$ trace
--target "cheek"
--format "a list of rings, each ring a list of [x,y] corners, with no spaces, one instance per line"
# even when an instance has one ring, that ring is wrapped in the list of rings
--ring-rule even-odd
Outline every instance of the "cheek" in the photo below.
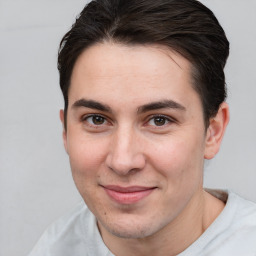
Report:
[[[189,143],[185,140],[177,141],[174,143],[166,144],[165,147],[160,147],[155,155],[154,162],[154,168],[161,176],[161,187],[164,195],[161,202],[163,206],[169,205],[168,209],[164,207],[162,212],[163,216],[167,215],[172,216],[172,214],[178,214],[186,205],[199,188],[201,188],[203,180],[203,160],[202,149],[200,146],[200,144]],[[193,145],[197,145],[196,147]]]
[[[192,139],[188,140],[174,139],[167,142],[160,143],[155,151],[153,164],[155,169],[157,169],[162,175],[173,183],[183,183],[190,180],[195,178],[197,176],[202,174],[203,164],[203,151],[202,142],[198,140]]]
[[[78,133],[69,138],[69,145],[68,143],[70,163],[73,176],[76,184],[87,182],[91,184],[95,184],[97,180],[97,176],[98,176],[101,169],[104,164],[108,146],[106,142],[102,139],[98,138],[97,139],[84,136],[80,136]]]
[[[92,139],[79,136],[77,135],[70,137],[69,152],[70,164],[73,178],[76,186],[80,194],[89,208],[94,211],[95,204],[102,209],[104,209],[104,203],[102,206],[102,201],[98,193],[98,181],[100,180],[101,170],[104,169],[104,161],[107,147],[106,143],[102,140]]]

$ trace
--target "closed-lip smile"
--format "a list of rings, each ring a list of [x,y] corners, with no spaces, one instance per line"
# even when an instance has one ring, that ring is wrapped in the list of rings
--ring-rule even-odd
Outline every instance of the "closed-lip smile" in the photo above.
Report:
[[[102,186],[109,197],[116,202],[120,204],[133,204],[141,200],[146,197],[153,192],[156,187],[133,186],[125,187],[114,185],[105,185],[107,186]]]

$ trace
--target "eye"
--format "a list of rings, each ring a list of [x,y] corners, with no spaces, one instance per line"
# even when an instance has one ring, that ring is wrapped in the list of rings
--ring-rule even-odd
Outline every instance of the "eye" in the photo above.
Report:
[[[82,118],[82,121],[86,121],[90,125],[94,126],[98,126],[106,124],[107,122],[106,118],[102,117],[104,116],[96,115],[88,115],[90,116],[86,116]]]
[[[158,115],[159,116],[155,116],[150,119],[148,123],[149,125],[154,126],[164,126],[171,122],[172,121],[168,118],[164,116]]]

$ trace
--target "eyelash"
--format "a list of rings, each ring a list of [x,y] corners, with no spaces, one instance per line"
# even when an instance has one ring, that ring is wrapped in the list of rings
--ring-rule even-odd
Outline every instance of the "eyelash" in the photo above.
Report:
[[[82,116],[81,121],[83,122],[87,122],[88,125],[92,127],[97,128],[95,127],[99,128],[107,122],[108,122],[107,118],[102,115],[98,114],[92,114],[88,115]],[[91,118],[98,118],[96,117],[101,118],[102,118],[104,122],[104,123],[102,124],[95,124],[88,122],[88,119]]]
[[[174,119],[164,115],[158,114],[150,116],[146,123],[146,124],[150,124],[148,123],[152,120],[154,123],[154,119],[159,118],[163,119],[165,123],[162,125],[153,125],[151,126],[155,128],[153,129],[158,129],[164,127],[166,127],[168,124],[176,122],[175,121]]]
[[[167,116],[159,114],[155,114],[157,115],[151,115],[147,120],[145,123],[145,126],[150,126],[155,128],[153,129],[159,129],[166,126],[171,123],[175,123],[176,121],[176,120]],[[102,128],[103,125],[107,125],[104,123],[111,123],[106,117],[100,114],[90,114],[88,115],[82,116],[81,120],[82,122],[86,122],[88,125],[89,126],[93,128]],[[160,118],[164,120],[164,124],[162,125],[150,125],[149,122],[151,121],[155,121],[153,120],[157,118]],[[103,123],[101,124],[94,124],[89,122],[88,119],[90,118],[101,118],[103,119]]]

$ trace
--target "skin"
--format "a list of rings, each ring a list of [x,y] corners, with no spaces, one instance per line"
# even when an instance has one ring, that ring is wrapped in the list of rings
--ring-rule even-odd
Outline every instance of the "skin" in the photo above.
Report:
[[[69,104],[67,113],[67,129],[63,131],[64,144],[69,157],[74,181],[84,201],[97,218],[99,230],[106,245],[116,256],[136,255],[176,255],[184,250],[197,239],[222,211],[225,204],[203,190],[203,171],[204,159],[211,159],[218,151],[229,117],[227,103],[222,104],[217,115],[210,120],[210,126],[205,129],[201,99],[192,87],[191,68],[190,63],[180,55],[157,45],[147,46],[128,46],[108,42],[94,45],[82,53],[76,62],[73,70],[69,92]],[[122,193],[121,203],[113,199],[105,188],[111,184],[124,188],[137,186],[149,188],[149,194],[136,201],[125,201]],[[62,109],[59,115],[63,124],[65,119]]]

